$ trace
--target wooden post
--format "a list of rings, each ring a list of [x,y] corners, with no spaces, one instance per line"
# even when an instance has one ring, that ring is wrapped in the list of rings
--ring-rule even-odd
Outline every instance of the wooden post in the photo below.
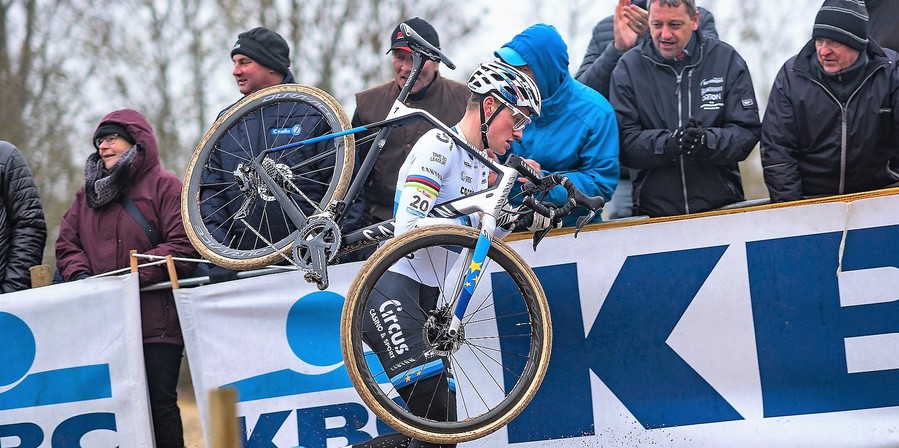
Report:
[[[138,272],[138,265],[139,263],[137,257],[133,256],[137,253],[137,250],[131,250],[130,253],[130,268],[132,273],[134,273]]]
[[[168,271],[169,277],[172,284],[172,289],[174,290],[179,289],[178,278],[173,259],[172,255],[166,255],[166,264]]]
[[[46,286],[50,285],[52,280],[50,273],[50,266],[41,264],[43,265],[39,265],[33,266],[29,268],[31,280],[31,287],[34,288]]]
[[[209,393],[210,417],[210,425],[211,433],[210,448],[239,448],[238,439],[238,432],[236,412],[236,390],[232,388],[213,389]]]

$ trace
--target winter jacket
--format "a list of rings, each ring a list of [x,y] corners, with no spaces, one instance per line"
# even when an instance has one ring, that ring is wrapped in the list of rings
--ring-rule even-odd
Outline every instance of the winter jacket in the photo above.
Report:
[[[869,14],[870,26],[870,31],[869,36],[877,42],[881,47],[899,51],[899,27],[896,26],[896,20],[899,15],[899,1],[893,0],[866,0],[865,3]]]
[[[154,247],[142,228],[117,200],[96,208],[89,208],[85,196],[85,187],[79,188],[71,207],[63,216],[56,247],[57,266],[64,280],[69,281],[84,274],[95,275],[130,266],[130,251],[137,249],[138,253],[178,257],[197,258],[197,253],[190,243],[184,229],[180,211],[181,179],[161,167],[156,139],[148,122],[139,112],[127,109],[112,112],[104,117],[99,125],[112,122],[124,125],[136,142],[137,154],[131,165],[129,185],[123,190],[153,228],[160,232],[163,242]],[[159,343],[184,344],[171,290],[155,290],[140,293],[143,339],[145,343]],[[168,280],[167,268],[162,265],[138,269],[140,285],[145,286]],[[196,267],[192,262],[175,262],[178,276],[186,276]]]
[[[255,249],[259,243],[259,239],[239,221],[230,219],[242,207],[244,195],[236,186],[233,173],[246,159],[246,148],[270,148],[321,135],[333,131],[319,116],[318,112],[305,105],[294,108],[279,108],[276,115],[270,108],[264,110],[264,114],[257,110],[245,116],[240,126],[233,126],[222,139],[220,145],[223,150],[215,152],[209,159],[209,165],[216,168],[204,171],[203,184],[207,186],[200,191],[202,212],[207,222],[207,226],[217,241],[237,241],[237,248],[245,250]],[[298,149],[271,154],[275,162],[289,166],[300,166],[304,171],[295,177],[294,183],[317,204],[326,193],[333,171],[333,164],[326,161],[315,163],[308,162],[312,155],[327,152],[334,143],[330,139]],[[289,236],[295,229],[292,223],[284,215],[281,204],[276,201],[266,201],[257,198],[248,211],[247,223],[259,223],[266,216],[265,237],[270,241],[278,241]],[[343,225],[344,230],[354,230],[361,227],[363,206],[361,202],[347,208]],[[307,216],[317,213],[316,209],[305,200],[297,199],[297,203]],[[281,84],[294,84],[293,74],[288,73]],[[220,112],[219,117],[230,109],[233,105]]]
[[[612,71],[624,52],[618,51],[614,45],[614,16],[608,16],[597,23],[592,32],[592,37],[582,63],[578,69],[575,76],[577,80],[598,91],[608,99]],[[711,12],[701,7],[697,7],[700,14],[699,23],[699,30],[708,38],[718,38],[714,17]],[[641,44],[644,37],[638,37],[637,46]]]
[[[422,135],[434,127],[426,121],[419,121],[392,130],[378,156],[366,183],[363,195],[366,205],[366,219],[372,224],[393,218],[394,195],[399,170],[414,145]],[[424,90],[407,98],[406,106],[424,110],[430,113],[443,123],[450,125],[460,121],[471,93],[465,84],[444,78],[438,72],[433,82]],[[356,108],[352,121],[353,126],[360,126],[384,120],[400,91],[395,81],[391,81],[356,94]],[[358,146],[358,159],[362,160],[370,149],[370,144]]]
[[[554,27],[539,23],[528,28],[503,46],[513,49],[523,58],[533,72],[542,97],[541,115],[524,129],[522,140],[512,143],[510,152],[539,162],[544,175],[559,172],[565,174],[581,191],[590,196],[600,195],[609,200],[619,179],[617,124],[614,111],[608,101],[595,91],[573,79],[568,72],[568,48]],[[564,205],[568,196],[563,187],[555,187],[545,199],[557,205]],[[584,215],[584,210],[578,210],[563,221],[566,226],[574,225],[578,217]],[[517,185],[512,194],[513,204],[520,202]],[[602,220],[597,213],[594,222]]]
[[[823,83],[819,70],[813,66],[817,57],[813,39],[800,52],[785,63],[776,77],[764,118],[761,137],[762,166],[772,202],[795,200],[807,196],[839,194],[879,189],[899,181],[899,144],[896,139],[899,129],[899,67],[895,62],[897,53],[882,48],[870,40],[866,51],[868,57],[861,83],[843,105]]]
[[[634,184],[634,212],[654,217],[707,211],[744,199],[738,163],[746,158],[758,141],[760,130],[759,112],[753,87],[746,63],[732,47],[716,39],[706,39],[697,31],[688,47],[693,49],[693,53],[678,63],[661,58],[650,39],[626,53],[621,59],[612,76],[611,101],[617,113],[621,135],[621,163],[638,171]],[[667,142],[673,130],[686,125],[690,117],[695,117],[706,131],[708,150],[692,156],[674,154]]]
[[[0,141],[0,293],[4,293],[27,289],[31,287],[29,267],[41,264],[47,234],[45,220],[37,188],[31,171],[22,155],[16,147],[6,141]]]

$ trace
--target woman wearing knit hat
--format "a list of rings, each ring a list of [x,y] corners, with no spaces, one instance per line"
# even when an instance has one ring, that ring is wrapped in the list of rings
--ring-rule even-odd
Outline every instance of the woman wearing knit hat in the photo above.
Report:
[[[181,179],[160,166],[157,141],[147,120],[137,111],[126,109],[112,112],[105,116],[93,135],[92,142],[96,150],[89,155],[84,170],[85,185],[77,192],[72,206],[63,216],[56,245],[57,268],[65,281],[75,281],[97,274],[113,271],[130,265],[130,249],[141,253],[182,258],[197,258],[197,253],[190,243],[183,226],[180,210]],[[140,292],[140,306],[144,359],[156,448],[184,448],[184,439],[176,389],[184,344],[171,289]],[[140,286],[145,286],[168,280],[168,272],[164,266],[139,269]],[[175,262],[178,276],[187,276],[196,267],[191,262]],[[138,223],[140,215],[149,229]]]
[[[762,166],[772,202],[781,202],[816,196],[851,193],[884,188],[899,183],[899,70],[896,52],[881,47],[869,37],[868,13],[862,0],[825,0],[816,16],[811,39],[799,53],[786,62],[777,76],[771,92],[762,127],[761,144]]]

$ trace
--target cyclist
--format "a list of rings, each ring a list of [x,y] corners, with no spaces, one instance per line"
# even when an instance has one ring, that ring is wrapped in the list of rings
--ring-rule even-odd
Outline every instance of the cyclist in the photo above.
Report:
[[[366,342],[376,353],[409,410],[417,415],[440,421],[455,421],[456,406],[452,375],[441,356],[425,350],[422,333],[403,329],[417,327],[436,306],[440,291],[436,275],[423,275],[415,269],[431,256],[430,252],[396,264],[386,273],[375,287],[368,304],[367,320],[363,324]],[[450,223],[477,227],[481,217],[480,212],[453,219],[426,216],[435,205],[484,189],[492,184],[491,172],[481,161],[459,147],[456,142],[442,131],[433,129],[422,136],[415,145],[399,171],[394,208],[396,236],[414,228],[437,223]],[[512,141],[521,139],[523,129],[541,110],[541,98],[538,88],[528,76],[513,67],[500,62],[487,62],[479,65],[469,78],[468,85],[471,94],[463,119],[452,129],[461,137],[484,156],[493,159],[509,150]],[[408,446],[413,448],[447,446],[414,440],[397,435],[381,436],[357,447],[377,447]],[[550,222],[535,217],[531,230],[545,228]],[[411,375],[417,378],[414,383],[403,383]],[[497,234],[506,235],[497,228]]]

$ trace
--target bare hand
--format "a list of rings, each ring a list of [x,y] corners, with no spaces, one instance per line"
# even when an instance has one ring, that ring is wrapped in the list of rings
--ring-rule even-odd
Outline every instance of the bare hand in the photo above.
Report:
[[[639,37],[643,35],[648,28],[648,12],[635,5],[631,5],[629,0],[619,0],[613,17],[614,45],[617,50],[621,52],[627,51],[635,46]]]

